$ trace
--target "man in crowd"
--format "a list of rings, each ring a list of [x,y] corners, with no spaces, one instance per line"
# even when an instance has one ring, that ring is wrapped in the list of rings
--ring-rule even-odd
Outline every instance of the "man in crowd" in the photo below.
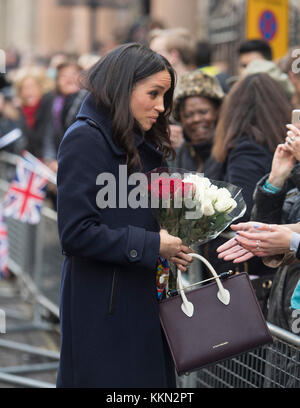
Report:
[[[253,61],[258,59],[272,61],[273,58],[271,46],[265,41],[261,39],[254,39],[252,40],[248,40],[242,43],[239,48],[238,52],[239,56],[239,71],[240,75],[243,75],[244,71],[247,67],[249,63]]]

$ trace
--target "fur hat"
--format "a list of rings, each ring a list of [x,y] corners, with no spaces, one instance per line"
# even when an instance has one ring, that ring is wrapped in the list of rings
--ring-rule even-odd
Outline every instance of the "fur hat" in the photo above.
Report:
[[[203,72],[199,70],[186,73],[180,76],[174,93],[173,110],[174,119],[179,122],[179,112],[180,102],[184,99],[188,97],[194,96],[198,96],[208,98],[218,103],[216,104],[221,104],[225,95],[218,81],[215,77],[208,75]]]
[[[289,98],[295,93],[295,89],[289,78],[287,74],[282,72],[278,66],[274,62],[266,60],[261,59],[257,59],[249,63],[245,71],[245,75],[249,75],[257,73],[265,73],[269,75],[286,93]]]

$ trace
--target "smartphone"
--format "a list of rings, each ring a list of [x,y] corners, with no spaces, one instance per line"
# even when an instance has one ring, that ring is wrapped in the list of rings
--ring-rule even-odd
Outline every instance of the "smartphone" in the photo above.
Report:
[[[292,124],[298,128],[300,131],[300,109],[297,109],[292,111]]]

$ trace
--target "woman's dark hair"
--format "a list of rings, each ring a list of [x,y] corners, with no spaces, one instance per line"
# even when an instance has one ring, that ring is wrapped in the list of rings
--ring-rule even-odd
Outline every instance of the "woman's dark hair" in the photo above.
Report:
[[[268,42],[261,39],[253,39],[251,40],[247,40],[243,42],[240,46],[238,51],[239,55],[242,55],[247,53],[256,52],[261,54],[266,60],[270,60],[270,62],[273,58],[273,56],[272,49]]]
[[[237,145],[239,139],[246,136],[255,142],[268,148],[271,152],[275,151],[278,144],[284,141],[286,130],[286,124],[290,122],[292,107],[285,93],[280,87],[268,74],[262,73],[257,73],[247,76],[235,84],[227,96],[222,106],[215,134],[213,149],[212,154],[218,162],[224,162],[231,149]]]
[[[138,151],[135,145],[134,132],[136,128],[144,133],[140,126],[135,119],[131,111],[130,102],[132,92],[137,83],[161,71],[166,70],[170,73],[171,81],[171,86],[164,96],[164,101],[165,111],[160,113],[156,122],[149,131],[145,132],[147,139],[156,146],[163,154],[164,159],[170,156],[174,157],[174,151],[171,145],[169,131],[168,117],[172,110],[173,95],[175,84],[175,72],[167,60],[147,47],[136,43],[130,43],[118,47],[106,55],[87,72],[85,87],[94,95],[98,108],[103,107],[109,110],[112,116],[112,123],[113,137],[118,146],[124,149],[127,155],[127,162],[130,173],[136,167],[141,167],[141,163]]]

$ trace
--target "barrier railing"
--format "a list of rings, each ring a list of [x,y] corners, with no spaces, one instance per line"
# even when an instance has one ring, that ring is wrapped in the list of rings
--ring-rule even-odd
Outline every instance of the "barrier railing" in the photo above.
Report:
[[[300,337],[294,334],[268,323],[269,328],[273,338],[273,342],[269,345],[258,348],[252,351],[233,358],[202,369],[185,377],[178,378],[178,387],[205,388],[300,388]]]
[[[52,319],[46,320],[44,315],[48,312],[48,317],[52,316],[58,320],[59,314],[58,302],[61,266],[63,258],[60,249],[58,237],[56,212],[45,206],[42,209],[40,223],[33,225],[21,222],[12,218],[6,218],[9,246],[9,269],[15,276],[17,281],[16,288],[20,290],[22,298],[26,298],[31,306],[31,312],[27,315],[17,310],[7,310],[1,306],[1,280],[0,284],[0,306],[4,311],[7,318],[11,317],[19,322],[6,327],[6,334],[28,330],[35,330],[58,331],[57,323],[51,323]],[[4,336],[0,336],[0,348],[27,353],[42,357],[47,357],[51,362],[23,365],[11,367],[0,367],[0,381],[28,387],[40,387],[47,388],[54,387],[54,384],[49,383],[22,376],[21,374],[53,370],[57,370],[58,365],[59,353],[54,351],[22,343],[6,340]],[[15,172],[15,167],[18,156],[4,152],[0,153],[0,199],[4,195]],[[13,292],[12,297],[17,296]]]

